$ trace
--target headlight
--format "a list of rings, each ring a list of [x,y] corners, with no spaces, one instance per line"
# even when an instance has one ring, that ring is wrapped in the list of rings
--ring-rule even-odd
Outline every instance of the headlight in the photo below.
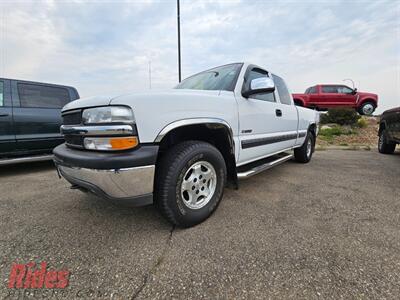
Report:
[[[122,106],[106,106],[104,107],[100,107],[85,109],[82,114],[82,119],[85,124],[91,124],[112,123],[134,123],[135,121],[132,110],[128,107]]]

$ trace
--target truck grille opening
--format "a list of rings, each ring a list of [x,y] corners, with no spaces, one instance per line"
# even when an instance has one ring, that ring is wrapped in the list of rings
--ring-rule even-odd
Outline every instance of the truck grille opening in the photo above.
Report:
[[[62,115],[63,119],[63,125],[76,125],[81,124],[82,119],[81,117],[82,113],[80,109],[79,111],[69,112],[65,113]]]
[[[75,148],[83,148],[83,136],[75,135],[65,135],[64,138],[67,145],[68,146]]]

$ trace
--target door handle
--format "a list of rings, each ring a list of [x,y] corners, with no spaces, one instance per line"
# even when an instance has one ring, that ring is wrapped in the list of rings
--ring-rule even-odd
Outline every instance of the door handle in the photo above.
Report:
[[[10,115],[6,113],[7,114],[0,114],[0,117],[6,117]]]
[[[281,117],[282,115],[282,111],[280,109],[276,109],[276,115],[277,117]]]

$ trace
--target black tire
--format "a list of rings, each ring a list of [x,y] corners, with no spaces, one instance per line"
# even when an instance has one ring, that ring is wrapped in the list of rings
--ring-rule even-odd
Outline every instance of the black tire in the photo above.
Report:
[[[295,158],[296,161],[302,163],[307,163],[311,160],[315,147],[315,138],[313,134],[309,131],[307,132],[306,138],[302,146],[294,150],[294,154]],[[311,143],[311,151],[308,151],[308,144]]]
[[[376,108],[376,107],[375,103],[371,102],[372,101],[368,101],[364,103],[358,108],[358,113],[361,115],[367,115],[371,116],[375,110]],[[364,107],[368,105],[372,105],[373,107],[373,109],[371,113],[365,113],[364,111]]]
[[[379,136],[378,145],[378,151],[383,154],[393,154],[395,150],[396,145],[397,144],[389,141],[388,141],[386,132],[384,129],[380,132]]]
[[[157,168],[155,192],[155,199],[156,205],[163,216],[171,223],[180,227],[190,227],[200,223],[206,219],[214,212],[223,196],[226,179],[226,167],[224,159],[221,153],[212,145],[208,143],[200,141],[185,141],[173,147],[166,152],[161,159]],[[215,190],[210,199],[203,207],[194,209],[188,207],[183,198],[185,194],[182,195],[181,186],[187,171],[195,164],[200,161],[208,163],[214,168],[216,181]],[[199,182],[196,184],[204,184]]]

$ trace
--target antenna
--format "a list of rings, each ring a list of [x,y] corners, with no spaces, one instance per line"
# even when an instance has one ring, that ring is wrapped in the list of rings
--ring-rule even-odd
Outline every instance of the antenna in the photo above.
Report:
[[[353,90],[355,89],[355,84],[353,80],[351,79],[343,79],[343,81],[351,81],[352,82]]]
[[[180,33],[180,0],[177,0],[177,22],[178,40],[178,70],[179,82],[181,82],[181,50]]]

